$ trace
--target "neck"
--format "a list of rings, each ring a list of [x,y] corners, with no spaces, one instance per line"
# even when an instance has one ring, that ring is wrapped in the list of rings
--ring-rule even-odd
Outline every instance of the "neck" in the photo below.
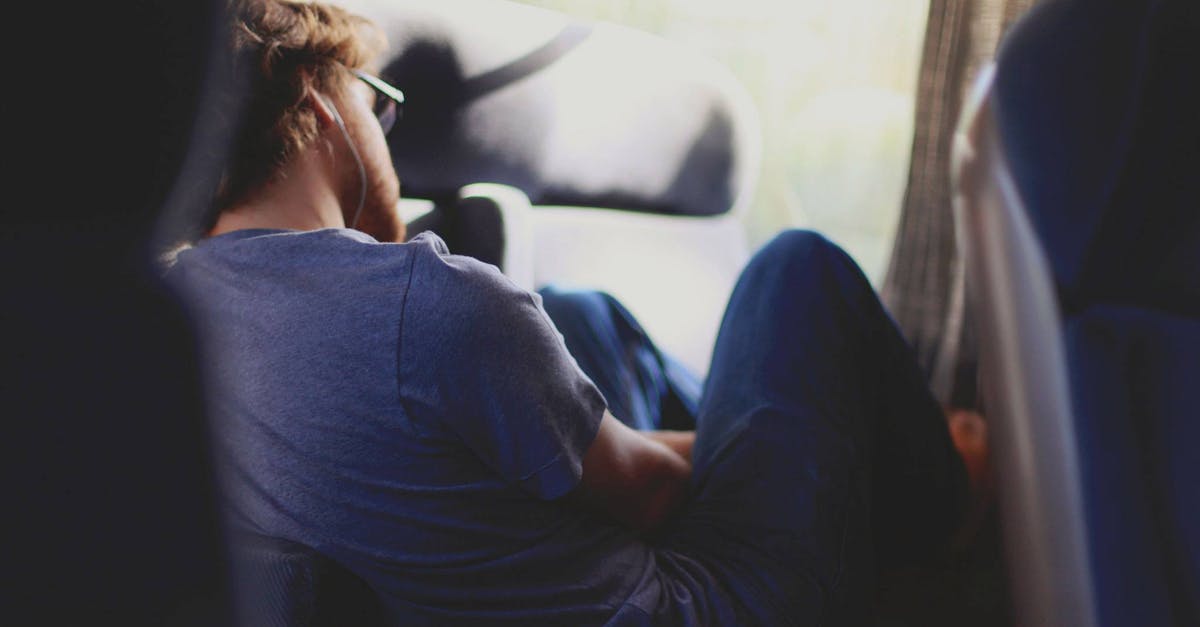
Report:
[[[209,235],[216,235],[242,229],[263,228],[298,230],[306,231],[327,228],[344,228],[346,224],[341,201],[337,196],[335,182],[329,169],[315,150],[306,150],[292,160],[277,178],[250,194],[248,198],[222,211]]]

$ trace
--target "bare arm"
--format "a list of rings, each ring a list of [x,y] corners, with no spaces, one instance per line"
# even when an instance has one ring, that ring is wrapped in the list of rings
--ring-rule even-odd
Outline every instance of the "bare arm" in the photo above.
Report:
[[[691,471],[690,457],[691,441],[690,432],[660,432],[676,435],[654,436],[649,432],[638,432],[619,422],[606,411],[595,439],[584,457],[582,479],[570,496],[573,501],[599,514],[607,516],[640,531],[650,531],[662,524],[686,498]]]

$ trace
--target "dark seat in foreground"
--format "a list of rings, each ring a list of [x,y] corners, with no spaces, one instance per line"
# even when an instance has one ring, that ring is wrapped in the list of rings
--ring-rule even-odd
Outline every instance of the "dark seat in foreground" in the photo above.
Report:
[[[372,627],[386,624],[382,608],[376,596],[366,583],[333,561],[310,548],[291,541],[243,533],[235,542],[234,558],[238,595],[237,602],[240,625],[261,627]]]

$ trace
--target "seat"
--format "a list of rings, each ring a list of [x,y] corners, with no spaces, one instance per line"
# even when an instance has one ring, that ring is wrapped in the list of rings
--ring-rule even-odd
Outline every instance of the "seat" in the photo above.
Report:
[[[1024,625],[1200,625],[1200,469],[1194,449],[1200,442],[1200,176],[1200,23],[1195,2],[1170,0],[1137,2],[1053,0],[1040,4],[1013,27],[1001,47],[995,66],[984,72],[964,112],[954,146],[955,211],[972,306],[979,312],[982,398],[992,429],[1002,517],[1017,623]]]
[[[234,571],[236,575],[237,605],[239,625],[268,627],[335,627],[342,626],[369,627],[386,624],[384,610],[378,598],[367,584],[348,570],[313,549],[284,539],[244,533],[233,540]]]
[[[234,115],[206,122],[203,134],[196,132],[223,83],[210,69],[221,66],[226,8],[220,0],[184,3],[138,3],[104,7],[85,5],[65,6],[27,5],[18,17],[24,24],[57,24],[34,40],[53,43],[57,57],[90,69],[51,71],[27,63],[13,69],[12,78],[30,93],[55,93],[68,79],[75,93],[115,95],[90,101],[85,116],[69,98],[26,98],[12,106],[27,132],[11,134],[8,146],[20,164],[8,187],[14,201],[0,228],[0,275],[4,287],[0,403],[7,427],[1,444],[6,507],[2,620],[6,624],[228,625],[227,583],[193,327],[183,310],[155,277],[147,252],[149,235],[163,213],[175,213],[172,188],[218,178],[220,166],[196,148],[228,145]]]
[[[406,108],[388,142],[409,208],[422,202],[433,209],[410,224],[410,234],[431,228],[446,240],[452,252],[471,255],[498,266],[519,285],[530,290],[552,283],[606,290],[620,298],[661,346],[699,375],[704,375],[724,306],[748,254],[746,236],[737,217],[748,207],[761,153],[757,119],[747,93],[722,66],[659,38],[613,25],[574,22],[560,14],[511,2],[468,0],[402,3],[355,0],[345,6],[382,24],[392,45],[384,56],[381,74],[407,92]]]

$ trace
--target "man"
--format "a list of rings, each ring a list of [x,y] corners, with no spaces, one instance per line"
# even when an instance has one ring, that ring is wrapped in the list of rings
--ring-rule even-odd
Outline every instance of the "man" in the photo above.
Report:
[[[180,254],[170,276],[189,295],[204,331],[215,429],[231,522],[238,529],[292,540],[315,548],[360,575],[378,592],[397,624],[702,624],[859,623],[869,616],[873,568],[936,545],[952,527],[960,505],[964,474],[940,413],[903,342],[857,267],[843,252],[813,233],[785,232],[753,257],[731,298],[701,397],[672,385],[653,403],[636,388],[615,385],[636,368],[670,368],[626,312],[606,296],[548,291],[543,298],[517,288],[493,267],[451,254],[434,234],[408,240],[394,210],[399,188],[384,138],[398,93],[361,70],[379,44],[368,24],[330,6],[267,1],[245,5],[236,26],[238,52],[255,73],[247,128],[239,140],[207,238]],[[638,431],[613,417],[605,398],[635,400],[660,425],[669,403],[695,424],[695,431]],[[574,358],[567,347],[603,346],[609,336],[631,337],[655,359],[638,366],[597,351]],[[565,339],[545,310],[562,322]]]

